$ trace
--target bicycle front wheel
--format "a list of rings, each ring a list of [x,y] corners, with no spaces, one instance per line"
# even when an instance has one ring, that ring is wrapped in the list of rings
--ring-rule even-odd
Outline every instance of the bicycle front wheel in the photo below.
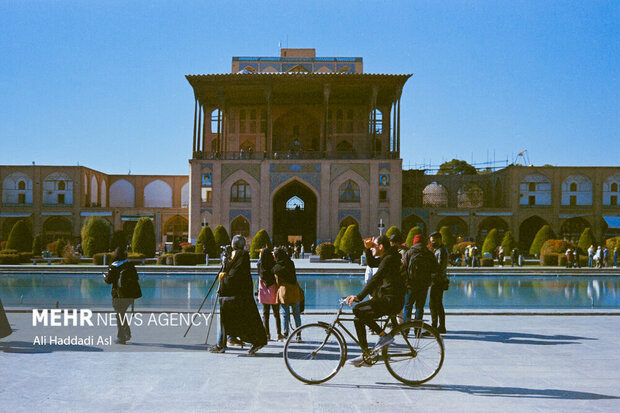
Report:
[[[346,352],[344,343],[338,334],[325,325],[315,323],[301,326],[290,334],[284,348],[284,358],[287,369],[296,379],[309,384],[316,384],[325,382],[335,376],[342,366]]]
[[[393,332],[394,342],[384,348],[382,352],[388,372],[398,380],[409,385],[418,385],[429,381],[438,373],[442,366],[444,358],[444,349],[443,342],[438,332],[430,326],[420,321],[413,321],[401,325]]]

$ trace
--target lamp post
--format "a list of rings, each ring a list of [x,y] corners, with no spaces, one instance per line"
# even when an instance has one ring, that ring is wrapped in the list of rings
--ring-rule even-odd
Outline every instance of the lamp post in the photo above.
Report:
[[[385,227],[385,223],[384,225],[381,217],[380,220],[380,221],[378,225],[379,232],[379,236],[382,236],[382,232],[384,227]]]

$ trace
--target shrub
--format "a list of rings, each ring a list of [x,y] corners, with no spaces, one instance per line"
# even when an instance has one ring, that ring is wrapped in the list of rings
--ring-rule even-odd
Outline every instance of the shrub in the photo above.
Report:
[[[154,257],[156,248],[156,240],[154,228],[152,221],[147,217],[140,218],[135,227],[132,239],[132,252],[144,254],[147,257]]]
[[[482,253],[489,253],[495,256],[495,250],[500,244],[500,236],[498,231],[495,227],[489,231],[489,232],[485,238],[482,248]]]
[[[31,252],[19,252],[18,254],[20,263],[28,263],[32,261],[33,255]]]
[[[191,252],[183,252],[181,253],[177,253],[173,255],[173,265],[177,266],[180,265],[189,265],[204,264],[206,258],[204,254]]]
[[[334,247],[334,255],[337,256],[342,257],[344,254],[340,247],[342,240],[342,238],[346,232],[347,227],[344,226],[340,227],[340,228],[333,245]]]
[[[86,257],[91,257],[95,254],[107,251],[110,245],[111,225],[106,219],[99,217],[92,216],[87,218],[81,230],[82,248]]]
[[[320,260],[324,260],[331,259],[334,257],[335,250],[334,245],[328,242],[326,242],[319,244],[316,248],[316,254],[319,255]]]
[[[68,241],[64,238],[60,238],[57,242],[54,251],[53,249],[55,257],[64,257],[64,250],[67,245],[68,245]]]
[[[106,257],[106,261],[105,265],[110,265],[113,261],[114,257],[114,253],[108,252],[104,253],[97,253],[92,256],[94,266],[95,265],[104,265],[103,260],[104,255]]]
[[[20,263],[20,258],[18,254],[0,254],[0,265],[16,265]]]
[[[0,254],[18,254],[18,251],[14,249],[4,249],[6,250],[2,250],[2,252]]]
[[[532,255],[539,256],[541,252],[541,248],[546,241],[555,237],[555,235],[549,225],[544,225],[537,233],[530,247],[529,253]]]
[[[541,255],[540,261],[541,265],[546,266],[557,266],[559,261],[559,256],[562,254],[556,253],[548,253]]]
[[[408,233],[406,241],[406,243],[408,247],[412,247],[413,243],[413,238],[414,240],[415,235],[422,234],[422,229],[418,226],[413,226]]]
[[[211,257],[218,257],[219,253],[218,247],[216,244],[215,239],[213,233],[208,225],[201,228],[201,230],[197,239],[196,247],[194,252],[203,254],[207,254]]]
[[[461,257],[464,256],[465,251],[468,246],[473,246],[477,244],[474,242],[468,241],[466,242],[462,242],[458,243],[453,246],[452,251],[456,255]]]
[[[193,244],[189,243],[183,243],[182,242],[181,247],[182,252],[189,253],[195,253],[195,250],[196,248]]]
[[[610,252],[609,256],[613,259],[613,252],[616,248],[620,248],[620,236],[616,237],[613,237],[606,240],[606,245]]]
[[[43,249],[43,243],[41,235],[36,235],[33,240],[32,245],[32,254],[35,256],[40,256]]]
[[[398,235],[398,236],[402,241],[403,237],[402,234],[400,230],[400,229],[395,226],[391,226],[386,232],[385,235],[389,238],[393,235]]]
[[[540,254],[554,253],[565,254],[566,250],[570,248],[570,249],[574,249],[576,247],[575,244],[563,240],[551,239],[546,241],[545,241],[540,250]]]
[[[456,242],[455,238],[449,226],[442,226],[439,231],[442,236],[442,241],[448,250],[452,249]]]
[[[587,228],[586,227],[580,236],[580,237],[577,245],[580,250],[581,253],[587,253],[588,248],[592,245],[596,245],[596,240],[594,236],[590,227]]]
[[[127,254],[128,259],[141,260],[147,257],[143,254],[141,253],[137,253],[131,252]]]
[[[510,231],[506,231],[506,232],[502,241],[501,245],[504,251],[505,256],[507,256],[511,254],[513,249],[517,246],[517,243],[512,234]]]
[[[29,225],[27,221],[23,220],[18,220],[13,226],[9,234],[6,246],[7,249],[14,249],[21,252],[30,252],[32,248],[33,239],[31,230]]]
[[[227,246],[231,244],[231,241],[229,236],[226,230],[222,225],[218,225],[215,229],[213,234],[214,236],[215,243],[217,247],[218,252],[219,251],[221,246]],[[216,253],[216,257],[218,255],[217,251]]]
[[[6,247],[7,241],[1,241],[0,244],[0,250],[4,250]]]
[[[256,234],[252,240],[250,248],[250,257],[254,259],[258,258],[260,250],[265,247],[273,247],[271,240],[266,230],[260,229]]]
[[[55,251],[57,243],[57,239],[56,241],[51,242],[47,244],[46,245],[45,250],[51,252]]]
[[[354,259],[361,256],[364,246],[361,234],[360,234],[358,226],[354,224],[349,225],[341,241],[340,249],[347,255],[351,258]]]
[[[114,251],[117,248],[126,248],[127,246],[127,237],[125,232],[121,230],[118,230],[113,232],[112,237],[110,244],[110,249]]]
[[[167,253],[160,255],[157,259],[157,264],[160,265],[172,265],[173,261],[173,254],[169,253]]]
[[[77,256],[76,258],[76,253],[74,247],[71,245],[66,245],[62,252],[63,261],[61,261],[65,264],[75,264],[79,263],[79,260]]]
[[[494,266],[494,262],[493,258],[482,258],[480,261],[481,268],[482,267],[492,267]]]

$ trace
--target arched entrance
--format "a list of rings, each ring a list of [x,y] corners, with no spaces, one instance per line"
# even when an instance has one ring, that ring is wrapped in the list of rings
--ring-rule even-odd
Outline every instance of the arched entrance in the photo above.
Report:
[[[519,246],[523,253],[529,253],[529,249],[536,234],[543,226],[548,224],[545,220],[538,216],[532,216],[521,223],[519,230]]]
[[[290,236],[292,241],[300,236],[306,250],[316,241],[317,207],[317,198],[313,191],[299,181],[294,180],[283,187],[277,192],[273,198],[273,240],[275,245],[282,244],[288,241]]]
[[[448,216],[439,221],[438,225],[436,230],[438,231],[444,226],[449,227],[451,231],[455,238],[464,238],[468,236],[468,227],[466,223],[460,218],[455,216]]]
[[[414,214],[410,214],[402,220],[401,228],[403,233],[405,237],[413,227],[418,226],[422,231],[422,233],[426,233],[426,224],[424,220],[418,216]]]
[[[187,219],[179,215],[178,215],[171,218],[165,225],[164,234],[166,238],[165,241],[169,243],[183,243],[188,241],[188,223]]]
[[[58,239],[63,238],[67,240],[72,240],[72,224],[70,220],[64,217],[60,216],[54,216],[56,217],[51,217],[46,220],[43,225],[43,238],[46,243],[54,241]]]
[[[477,242],[482,243],[488,234],[492,229],[496,229],[498,231],[500,239],[502,239],[506,231],[508,231],[508,224],[502,218],[496,217],[488,217],[481,221],[478,227]]]
[[[581,217],[574,217],[568,219],[562,223],[560,230],[560,236],[564,239],[570,242],[578,243],[580,237],[583,232],[587,227],[591,227],[591,225],[585,218]]]

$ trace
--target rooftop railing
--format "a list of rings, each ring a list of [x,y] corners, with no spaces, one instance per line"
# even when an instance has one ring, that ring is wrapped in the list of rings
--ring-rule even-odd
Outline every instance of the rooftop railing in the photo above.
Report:
[[[275,160],[286,160],[290,159],[301,160],[345,159],[354,160],[391,159],[398,159],[399,155],[393,152],[372,154],[348,152],[331,152],[309,151],[287,151],[259,152],[249,151],[208,152],[204,152],[198,151],[193,154],[193,159],[218,160],[264,160],[268,159]]]

